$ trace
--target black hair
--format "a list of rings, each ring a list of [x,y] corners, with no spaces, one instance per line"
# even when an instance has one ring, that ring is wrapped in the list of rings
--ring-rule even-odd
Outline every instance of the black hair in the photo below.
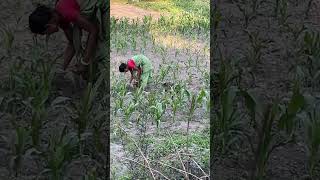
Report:
[[[127,64],[123,63],[121,63],[121,65],[119,67],[119,71],[121,72],[125,72],[126,67],[127,69]]]
[[[29,27],[32,33],[40,34],[44,34],[44,33],[46,30],[46,26],[52,17],[53,13],[53,10],[50,8],[46,6],[42,5],[40,5],[33,11],[29,17]]]

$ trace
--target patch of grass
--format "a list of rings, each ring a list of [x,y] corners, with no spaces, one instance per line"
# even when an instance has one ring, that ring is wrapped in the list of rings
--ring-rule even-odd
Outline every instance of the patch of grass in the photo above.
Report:
[[[179,0],[168,0],[166,1],[145,1],[133,2],[133,4],[141,8],[153,10],[165,13],[170,16],[166,17],[161,17],[159,25],[156,29],[162,28],[160,29],[163,31],[168,29],[170,33],[173,30],[177,30],[185,34],[188,29],[190,32],[188,30],[188,36],[191,31],[196,32],[203,28],[208,32],[209,28],[210,6],[209,1],[205,0],[194,0],[196,1],[189,0],[185,1]]]
[[[192,133],[189,135],[189,139],[183,134],[178,134],[172,135],[172,139],[168,138],[164,138],[160,143],[156,143],[153,149],[154,149],[151,156],[159,156],[164,157],[169,155],[175,153],[175,147],[179,149],[183,148],[188,142],[190,145],[190,150],[194,152],[196,155],[200,157],[202,162],[205,164],[209,158],[209,153],[200,153],[202,152],[209,151],[209,146],[210,144],[209,139],[209,135],[202,132],[200,133]]]
[[[208,0],[167,0],[163,1],[144,1],[136,2],[133,4],[143,8],[173,14],[177,14],[182,13],[184,12],[197,14],[200,13],[200,15],[206,17],[204,18],[209,18],[209,13],[210,8]]]

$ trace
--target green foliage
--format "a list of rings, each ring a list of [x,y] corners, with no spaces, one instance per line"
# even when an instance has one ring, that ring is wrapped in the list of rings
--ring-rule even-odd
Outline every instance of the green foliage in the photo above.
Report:
[[[29,147],[30,149],[30,131],[23,127],[16,127],[15,130],[15,135],[14,152],[14,156],[12,157],[11,164],[16,174],[16,177],[18,174],[19,169],[20,171],[22,161],[23,161],[24,156],[25,156],[28,149]]]
[[[320,114],[319,107],[317,102],[313,102],[310,107],[306,110],[306,118],[304,122],[306,136],[305,136],[307,151],[308,149],[308,161],[309,173],[313,178],[315,175],[315,168],[318,164],[319,160],[319,156],[320,138]]]
[[[79,140],[76,135],[77,134],[71,133],[67,133],[66,128],[66,126],[59,135],[53,134],[50,139],[49,144],[48,151],[46,154],[46,158],[48,162],[48,167],[41,173],[50,173],[50,179],[55,180],[62,180],[65,171],[67,166],[71,161],[72,160],[78,156],[79,152]]]
[[[231,87],[224,90],[222,95],[221,96],[221,104],[220,108],[216,112],[216,118],[214,128],[215,132],[213,133],[215,138],[215,144],[217,143],[216,147],[217,147],[224,153],[233,146],[235,142],[239,139],[239,135],[241,135],[240,124],[241,126],[241,119],[238,112],[236,107],[234,107],[234,104],[236,96],[238,92],[238,89],[234,87]]]

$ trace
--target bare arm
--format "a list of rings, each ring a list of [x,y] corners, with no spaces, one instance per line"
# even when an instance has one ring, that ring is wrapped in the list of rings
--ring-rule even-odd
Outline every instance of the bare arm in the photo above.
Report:
[[[73,46],[72,35],[71,27],[69,27],[65,29],[64,30],[65,35],[68,40],[68,45],[64,53],[64,62],[63,69],[66,70],[66,69],[70,63],[72,59],[75,54],[75,50]]]
[[[98,31],[99,31],[98,26],[89,21],[85,18],[81,16],[80,15],[76,22],[77,25],[82,29],[83,29],[89,33],[88,42],[85,51],[84,60],[86,63],[90,63],[95,49],[97,45]]]

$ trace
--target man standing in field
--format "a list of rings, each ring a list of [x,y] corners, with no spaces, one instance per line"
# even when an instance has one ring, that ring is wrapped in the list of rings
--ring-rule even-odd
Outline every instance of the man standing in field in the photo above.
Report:
[[[98,67],[98,62],[100,62],[103,67],[107,56],[107,47],[105,18],[107,6],[107,1],[103,0],[57,0],[56,4],[54,9],[42,5],[36,8],[29,17],[29,25],[31,32],[36,34],[47,35],[47,36],[56,32],[61,28],[64,32],[65,35],[68,40],[68,45],[64,54],[64,62],[63,69],[66,70],[73,57],[76,56],[77,62],[75,73],[81,74],[84,79],[87,79],[89,70],[90,70],[90,75],[95,75]],[[83,50],[81,43],[82,30],[88,32],[88,37],[85,50]],[[91,78],[96,79],[96,77],[89,77]]]
[[[149,59],[145,56],[141,54],[140,55],[136,55],[129,59],[127,63],[122,63],[119,67],[119,71],[121,72],[125,72],[129,71],[131,72],[131,76],[130,83],[131,84],[134,79],[136,81],[135,86],[143,89],[145,88],[148,82],[150,82],[152,75],[153,68],[151,63]]]

